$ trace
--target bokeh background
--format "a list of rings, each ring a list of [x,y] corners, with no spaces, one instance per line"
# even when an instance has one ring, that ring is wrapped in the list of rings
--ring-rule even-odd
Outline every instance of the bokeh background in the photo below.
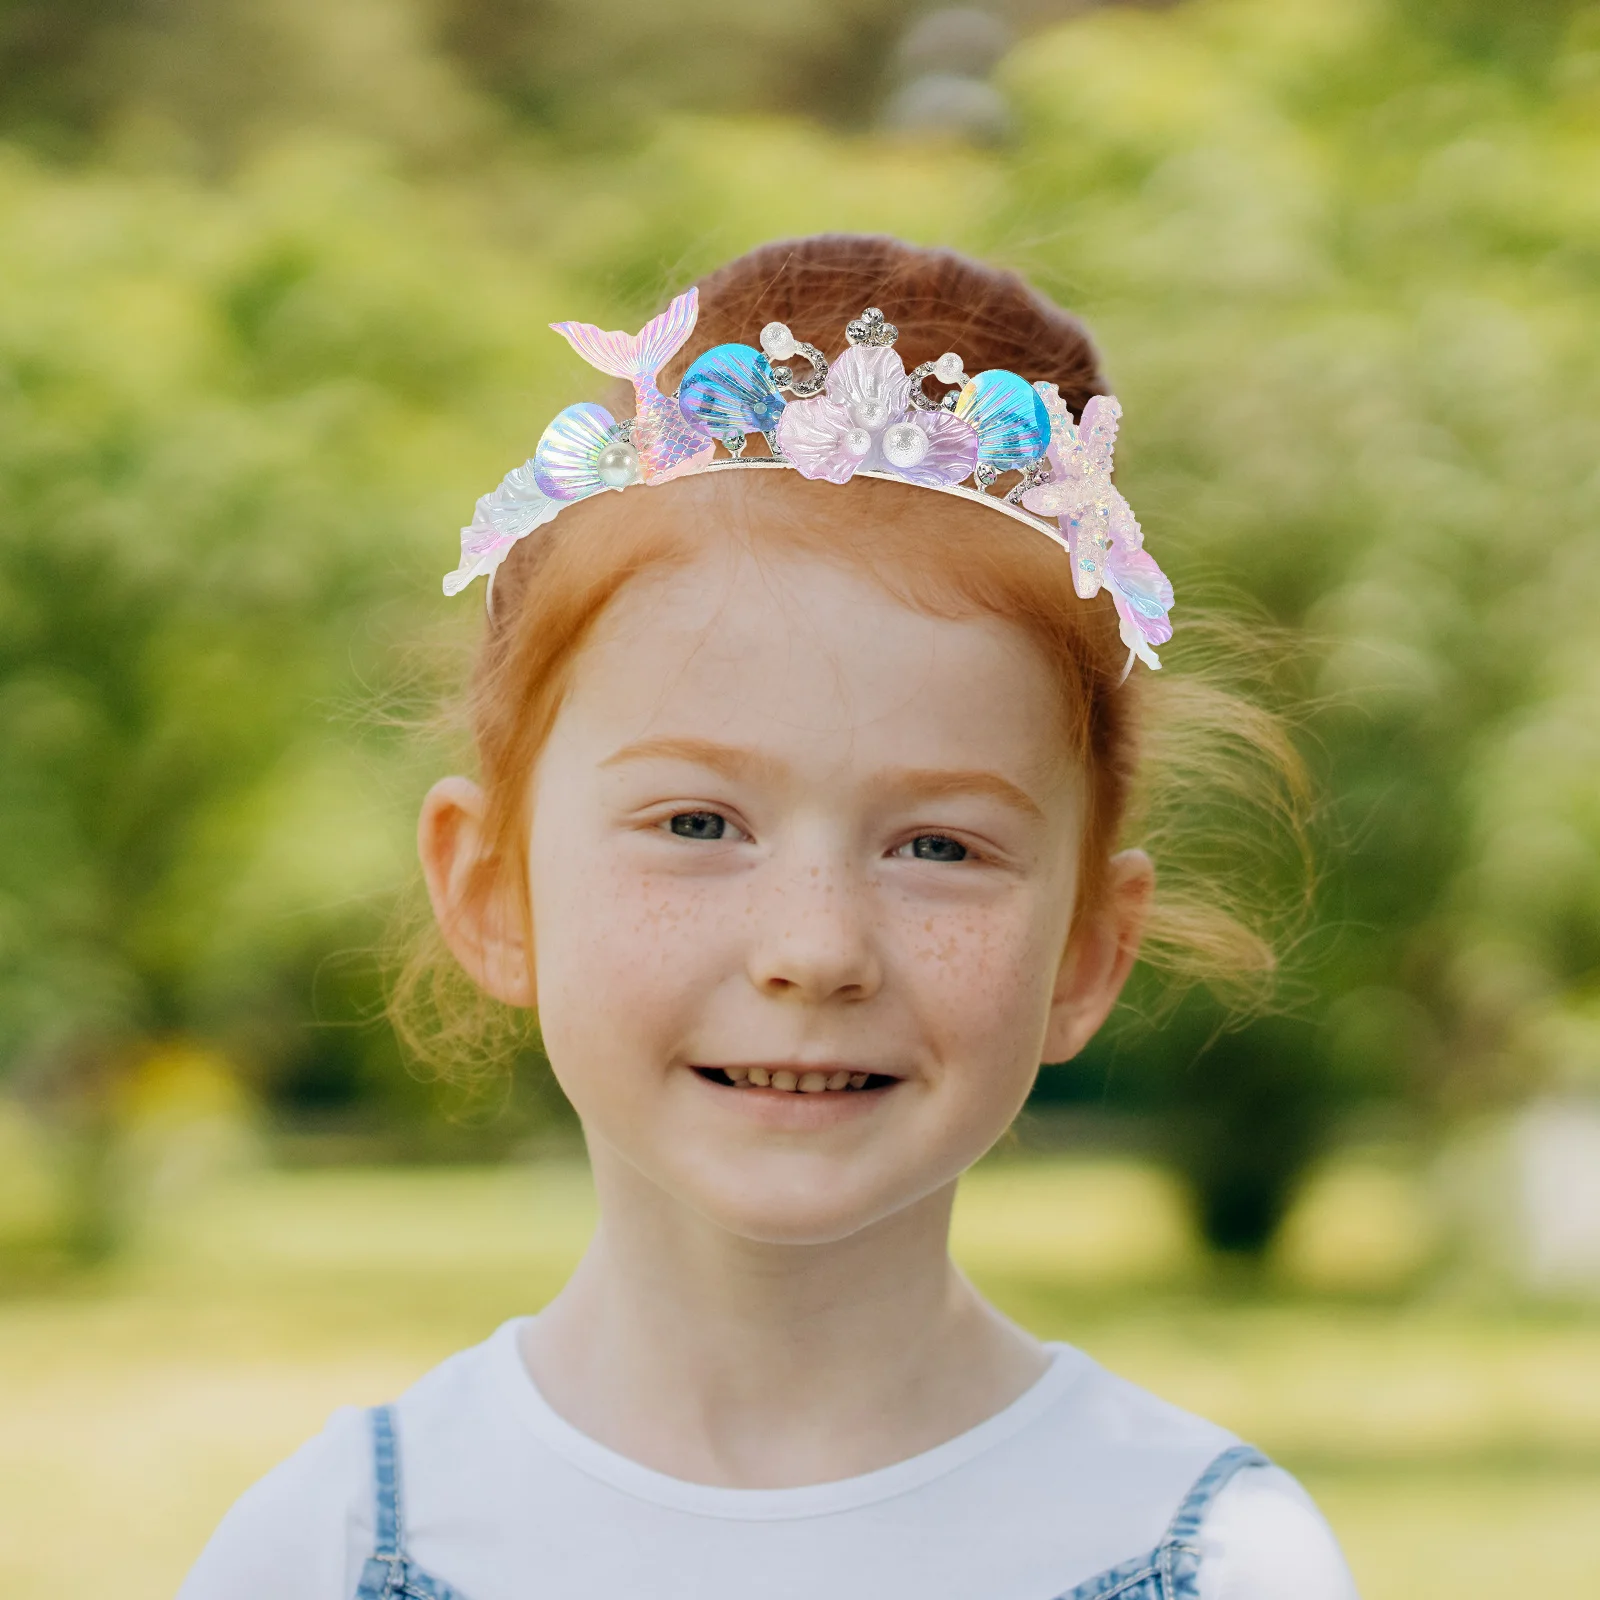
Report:
[[[891,0],[729,6],[724,0],[4,0],[0,5],[0,1587],[41,1600],[166,1596],[233,1495],[346,1402],[371,1402],[552,1291],[581,1248],[593,1210],[572,1121],[532,1047],[509,1077],[447,1084],[407,1066],[381,1016],[390,928],[411,887],[410,827],[421,788],[461,752],[444,704],[469,658],[476,608],[438,595],[472,506],[587,381],[550,319],[635,325],[690,276],[764,238],[827,228],[890,231],[1013,264],[1092,323],[1129,416],[1120,475],[1180,592],[1283,630],[1268,693],[1293,708],[1317,779],[1316,882],[1272,1014],[1241,1022],[1203,991],[1174,1000],[1144,976],[1124,1017],[1082,1062],[1047,1070],[1018,1134],[966,1182],[957,1254],[1008,1310],[1253,1438],[1305,1477],[1344,1540],[1367,1600],[1600,1593],[1600,62],[1600,5],[1574,0],[1200,0],[1161,5],[1015,0],[962,9]]]

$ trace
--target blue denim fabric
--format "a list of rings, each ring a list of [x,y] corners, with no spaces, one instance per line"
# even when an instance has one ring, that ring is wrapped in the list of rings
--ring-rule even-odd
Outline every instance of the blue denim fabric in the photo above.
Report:
[[[1267,1465],[1267,1459],[1252,1447],[1240,1445],[1224,1451],[1210,1464],[1185,1497],[1158,1546],[1147,1556],[1121,1564],[1074,1588],[1058,1600],[1199,1600],[1200,1554],[1195,1539],[1212,1502],[1239,1469]],[[461,1593],[417,1567],[405,1553],[398,1449],[393,1408],[385,1406],[371,1410],[376,1506],[376,1550],[365,1564],[355,1600],[465,1600]]]
[[[457,1590],[421,1570],[405,1553],[399,1462],[393,1407],[375,1407],[370,1414],[373,1444],[376,1506],[376,1549],[364,1566],[355,1600],[466,1600]]]
[[[1187,1494],[1158,1546],[1147,1556],[1121,1564],[1076,1587],[1058,1600],[1166,1600],[1199,1600],[1200,1553],[1195,1541],[1206,1514],[1219,1492],[1242,1467],[1269,1465],[1267,1458],[1248,1445],[1230,1447],[1213,1460]]]

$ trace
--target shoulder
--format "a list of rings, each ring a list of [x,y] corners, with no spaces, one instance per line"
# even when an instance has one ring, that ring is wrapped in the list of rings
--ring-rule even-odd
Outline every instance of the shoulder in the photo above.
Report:
[[[1101,1447],[1153,1453],[1174,1453],[1209,1464],[1218,1454],[1240,1442],[1229,1430],[1167,1401],[1100,1365],[1081,1351],[1058,1346],[1072,1362],[1077,1378],[1069,1397],[1068,1416],[1074,1429],[1090,1432]]]
[[[304,1600],[347,1600],[373,1547],[375,1531],[373,1453],[370,1412],[348,1406],[334,1413],[322,1431],[243,1494],[222,1520],[180,1591],[179,1600],[279,1600],[287,1593]],[[412,1481],[437,1467],[448,1477],[460,1475],[486,1455],[484,1435],[502,1408],[496,1405],[497,1368],[505,1365],[504,1346],[514,1338],[514,1325],[505,1326],[484,1343],[453,1355],[422,1377],[395,1404],[406,1478]]]
[[[1333,1532],[1299,1482],[1281,1469],[1267,1465],[1242,1468],[1221,1490],[1207,1512],[1199,1534],[1201,1600],[1279,1600],[1290,1594],[1297,1600],[1356,1600],[1356,1588]]]
[[[370,1504],[371,1450],[367,1412],[348,1406],[334,1413],[322,1431],[245,1492],[225,1515],[181,1589],[178,1600],[266,1600],[290,1593],[304,1600],[343,1600],[354,1590],[360,1559],[351,1567],[351,1554],[369,1536],[373,1521]]]
[[[1162,1527],[1203,1471],[1223,1452],[1241,1442],[1224,1428],[1168,1402],[1100,1365],[1085,1353],[1068,1346],[1056,1346],[1058,1367],[1062,1377],[1054,1403],[1040,1420],[1042,1438],[1070,1480],[1142,1506],[1147,1516],[1158,1518]]]
[[[1356,1600],[1356,1590],[1335,1538],[1305,1490],[1286,1472],[1267,1464],[1241,1466],[1207,1497],[1207,1479],[1224,1455],[1241,1443],[1229,1430],[1176,1406],[1102,1367],[1080,1351],[1060,1346],[1063,1377],[1053,1403],[1037,1420],[1019,1491],[1026,1494],[1047,1486],[1054,1526],[1067,1536],[1084,1572],[1110,1570],[1156,1547],[1168,1534],[1177,1513],[1198,1494],[1204,1510],[1196,1540],[1200,1556],[1200,1600]]]

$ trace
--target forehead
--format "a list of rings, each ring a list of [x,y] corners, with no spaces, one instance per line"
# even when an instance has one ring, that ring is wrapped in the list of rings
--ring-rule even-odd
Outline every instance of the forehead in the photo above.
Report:
[[[999,619],[933,617],[896,598],[864,572],[806,553],[760,550],[730,538],[706,541],[688,563],[646,574],[629,583],[602,617],[579,657],[555,735],[558,743],[580,738],[597,760],[629,741],[661,737],[705,738],[740,745],[807,766],[991,767],[1036,793],[1050,793],[1074,776],[1064,745],[1058,682],[1036,644],[1018,627]]]

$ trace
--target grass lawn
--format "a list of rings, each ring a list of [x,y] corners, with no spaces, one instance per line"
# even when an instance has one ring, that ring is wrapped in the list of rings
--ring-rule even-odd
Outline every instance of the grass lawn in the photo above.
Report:
[[[388,1398],[434,1362],[552,1294],[584,1243],[593,1213],[581,1167],[485,1171],[329,1171],[262,1174],[174,1205],[136,1253],[90,1281],[0,1303],[0,1593],[42,1600],[167,1600],[221,1512],[246,1484],[317,1429],[333,1406]],[[1112,1163],[1013,1161],[984,1167],[968,1180],[957,1223],[957,1255],[997,1301],[1042,1335],[1074,1341],[1123,1374],[1229,1425],[1301,1474],[1343,1539],[1366,1600],[1518,1600],[1532,1594],[1600,1596],[1600,1320],[1434,1304],[1220,1295],[1204,1291],[1172,1197],[1153,1173]]]

